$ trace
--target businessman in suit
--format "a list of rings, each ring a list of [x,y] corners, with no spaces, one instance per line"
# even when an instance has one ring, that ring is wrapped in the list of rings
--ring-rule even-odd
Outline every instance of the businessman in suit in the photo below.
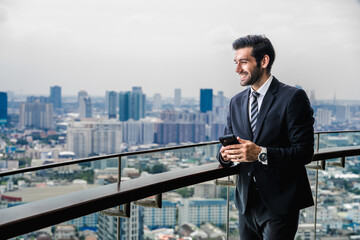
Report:
[[[289,86],[279,81],[271,73],[271,68],[275,58],[275,51],[269,39],[262,35],[248,35],[234,41],[233,46],[235,57],[236,73],[239,74],[241,86],[250,86],[247,89],[237,94],[231,99],[224,134],[234,134],[240,143],[220,148],[217,158],[224,167],[238,164],[239,171],[235,197],[235,203],[239,211],[239,231],[241,240],[285,240],[294,239],[297,229],[300,209],[312,206],[314,203],[305,167],[312,159],[314,148],[313,112],[306,94],[303,90]]]

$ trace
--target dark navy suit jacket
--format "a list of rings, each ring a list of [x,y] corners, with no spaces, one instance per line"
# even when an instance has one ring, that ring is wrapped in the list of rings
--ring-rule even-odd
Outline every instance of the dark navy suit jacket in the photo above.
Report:
[[[236,205],[241,214],[245,213],[247,204],[249,183],[254,175],[260,196],[266,207],[272,212],[276,214],[286,214],[307,207],[312,206],[314,203],[305,167],[311,160],[314,152],[314,137],[313,122],[314,124],[313,112],[306,94],[303,90],[283,84],[274,77],[270,86],[263,100],[258,117],[255,134],[253,135],[250,127],[248,111],[250,88],[239,93],[231,99],[224,134],[232,134],[246,140],[250,140],[259,146],[266,147],[268,155],[268,165],[264,165],[258,161],[247,163],[241,163],[237,166],[239,169],[239,176],[236,189],[235,200]],[[233,164],[223,160],[220,153],[218,153],[218,160],[225,167]]]

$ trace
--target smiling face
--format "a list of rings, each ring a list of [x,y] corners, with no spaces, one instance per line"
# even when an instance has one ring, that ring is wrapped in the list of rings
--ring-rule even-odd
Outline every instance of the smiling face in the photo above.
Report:
[[[236,73],[238,73],[240,77],[240,82],[241,86],[245,86],[252,85],[258,82],[260,82],[262,76],[265,70],[258,66],[257,65],[256,59],[251,55],[252,51],[252,47],[247,47],[245,48],[241,48],[237,50],[236,49],[235,55],[234,62],[236,65]]]

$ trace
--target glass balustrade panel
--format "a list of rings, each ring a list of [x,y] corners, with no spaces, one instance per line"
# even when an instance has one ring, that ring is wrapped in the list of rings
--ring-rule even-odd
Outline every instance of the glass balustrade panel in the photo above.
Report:
[[[86,162],[59,167],[50,168],[31,172],[22,173],[14,175],[2,177],[0,179],[1,194],[0,209],[18,205],[62,195],[97,187],[115,182],[117,182],[118,176],[118,158],[109,158],[111,159],[106,159],[89,162]]]
[[[316,233],[317,237],[331,237],[358,233],[358,228],[360,221],[359,214],[360,210],[359,206],[360,192],[360,178],[359,176],[360,156],[347,157],[345,163],[345,167],[341,168],[341,158],[326,160],[326,170],[318,170],[318,185],[316,221]],[[339,147],[360,146],[360,133],[356,132],[347,132],[345,133],[327,133],[319,135],[319,149]],[[301,215],[305,221],[303,225],[299,225],[299,230],[301,234],[297,235],[303,239],[314,239],[313,234],[314,234],[315,208],[314,207],[303,210]],[[308,175],[314,195],[315,194],[316,182],[316,171],[308,168]]]

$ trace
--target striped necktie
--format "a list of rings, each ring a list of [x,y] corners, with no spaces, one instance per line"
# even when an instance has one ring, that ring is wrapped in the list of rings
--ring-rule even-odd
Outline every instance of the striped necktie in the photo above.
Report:
[[[258,98],[260,94],[257,92],[253,91],[252,94],[253,99],[251,105],[251,114],[250,123],[253,134],[254,134],[256,128],[256,124],[258,115],[258,103],[257,98]]]

